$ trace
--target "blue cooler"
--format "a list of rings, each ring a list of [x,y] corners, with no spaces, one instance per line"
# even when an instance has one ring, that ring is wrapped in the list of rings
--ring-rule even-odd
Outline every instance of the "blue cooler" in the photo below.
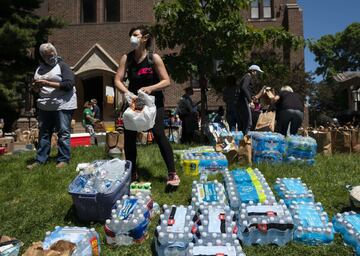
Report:
[[[130,161],[126,161],[125,167],[127,171],[127,176],[122,179],[122,182],[113,187],[112,190],[107,193],[86,193],[78,192],[78,185],[82,176],[78,175],[72,182],[69,186],[68,192],[72,197],[76,210],[79,219],[84,222],[97,221],[103,222],[111,216],[111,211],[113,206],[117,200],[121,199],[123,195],[130,195],[131,171],[131,167],[132,165]]]

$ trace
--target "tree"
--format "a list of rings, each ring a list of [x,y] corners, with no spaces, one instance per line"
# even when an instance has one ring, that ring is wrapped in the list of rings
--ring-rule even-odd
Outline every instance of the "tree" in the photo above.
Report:
[[[24,80],[28,72],[32,72],[36,66],[37,62],[33,55],[34,49],[38,50],[38,47],[41,43],[46,42],[51,28],[62,27],[63,23],[51,17],[41,18],[34,14],[34,10],[40,7],[41,0],[7,0],[2,5],[0,9],[0,117],[5,117],[6,126],[6,130],[10,129],[12,123],[17,119],[22,104],[21,96],[24,92],[25,88]]]
[[[311,112],[318,116],[321,114],[329,116],[338,116],[340,112],[347,108],[347,93],[345,88],[334,81],[333,76],[339,73],[347,71],[360,71],[360,48],[358,47],[360,40],[360,23],[353,23],[347,27],[344,31],[331,35],[331,34],[323,36],[318,41],[309,40],[308,43],[309,48],[314,54],[319,66],[315,71],[316,75],[321,75],[325,78],[321,83],[317,84],[312,87],[313,92],[311,96]]]
[[[153,28],[157,38],[157,44],[160,49],[169,49],[173,51],[163,57],[172,77],[177,83],[185,82],[191,77],[198,77],[201,90],[201,106],[202,130],[203,131],[206,118],[207,101],[206,92],[208,81],[218,81],[220,76],[225,76],[231,74],[242,75],[248,66],[249,54],[254,49],[262,48],[265,44],[277,48],[285,45],[289,47],[299,46],[301,42],[300,38],[294,36],[282,29],[269,28],[263,29],[256,29],[246,24],[241,16],[241,10],[249,7],[250,0],[229,0],[225,1],[215,0],[200,1],[178,0],[168,1],[162,0],[155,5],[155,13],[156,23]],[[219,60],[221,64],[219,72],[215,72]]]
[[[360,23],[351,23],[344,31],[336,33],[335,35],[328,35],[322,36],[318,41],[309,40],[308,43],[309,49],[315,54],[315,61],[318,61],[319,66],[315,71],[317,75],[323,75],[328,82],[332,81],[332,77],[338,73],[346,71],[356,71],[360,70],[360,50],[359,46],[360,38]]]

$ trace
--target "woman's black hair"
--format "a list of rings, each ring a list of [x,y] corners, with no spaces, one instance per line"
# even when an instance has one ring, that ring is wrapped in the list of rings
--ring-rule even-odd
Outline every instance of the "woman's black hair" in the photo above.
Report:
[[[135,30],[140,30],[140,32],[142,35],[143,36],[147,36],[148,39],[147,39],[145,48],[148,49],[151,47],[152,43],[152,35],[148,27],[143,25],[139,25],[141,26],[134,27],[130,29],[129,34],[129,36],[130,38]]]

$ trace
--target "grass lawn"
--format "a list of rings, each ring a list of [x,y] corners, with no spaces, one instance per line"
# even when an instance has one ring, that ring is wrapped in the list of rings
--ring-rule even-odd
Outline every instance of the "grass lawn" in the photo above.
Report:
[[[50,163],[32,171],[26,170],[26,166],[33,158],[35,153],[26,153],[18,155],[0,157],[0,235],[8,235],[22,240],[25,244],[22,248],[27,248],[32,242],[44,239],[46,231],[52,231],[55,226],[74,226],[72,225],[95,227],[101,237],[101,254],[106,256],[119,255],[152,255],[153,235],[158,219],[152,220],[147,241],[140,245],[113,248],[105,245],[105,236],[101,223],[84,224],[79,222],[73,209],[71,196],[67,192],[69,184],[76,175],[75,169],[78,162],[90,162],[90,161],[104,158],[104,147],[91,147],[87,148],[77,148],[72,151],[72,163],[63,170],[55,170],[55,158],[51,159]],[[320,201],[331,218],[335,214],[349,209],[348,195],[345,189],[345,183],[360,184],[360,155],[344,155],[329,157],[318,156],[315,166],[311,167],[283,165],[276,166],[266,165],[257,166],[265,176],[270,186],[273,187],[276,177],[300,177],[313,191],[316,201]],[[153,198],[161,205],[165,204],[188,205],[190,201],[191,186],[192,178],[184,176],[179,170],[181,185],[177,191],[170,193],[165,193],[165,177],[166,169],[156,145],[138,147],[138,164],[142,179],[151,181]],[[244,246],[245,255],[317,255],[353,255],[351,248],[344,246],[340,236],[336,234],[334,243],[324,246],[308,246],[292,242],[283,247],[271,246]],[[185,147],[180,145],[173,145],[178,149]],[[177,169],[182,170],[178,164]],[[52,152],[53,157],[57,152]]]

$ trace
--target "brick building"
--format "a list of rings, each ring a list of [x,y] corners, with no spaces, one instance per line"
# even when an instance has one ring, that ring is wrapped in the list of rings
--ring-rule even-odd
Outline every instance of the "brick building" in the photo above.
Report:
[[[76,75],[76,86],[78,94],[78,110],[74,115],[78,121],[81,117],[81,112],[84,101],[93,98],[97,98],[98,104],[102,111],[102,118],[109,121],[113,119],[113,105],[106,102],[106,90],[113,87],[113,80],[120,57],[131,50],[128,37],[128,32],[130,28],[139,24],[146,24],[154,22],[154,16],[153,7],[155,0],[45,0],[37,13],[41,16],[50,15],[60,17],[70,25],[63,29],[55,30],[48,40],[56,46],[59,53],[73,69]],[[295,0],[254,0],[250,9],[243,12],[244,19],[256,27],[282,27],[296,35],[303,36],[303,30],[302,11]],[[183,89],[186,85],[169,86],[165,91],[166,105],[168,109],[175,107],[178,100],[183,93]],[[295,52],[290,52],[285,49],[283,51],[284,60],[291,64],[303,64],[304,54],[302,49]],[[210,90],[208,98],[208,107],[213,110],[222,104],[221,95],[217,95]],[[195,102],[199,101],[201,92],[195,92],[193,97]],[[119,95],[115,95],[120,99]]]

